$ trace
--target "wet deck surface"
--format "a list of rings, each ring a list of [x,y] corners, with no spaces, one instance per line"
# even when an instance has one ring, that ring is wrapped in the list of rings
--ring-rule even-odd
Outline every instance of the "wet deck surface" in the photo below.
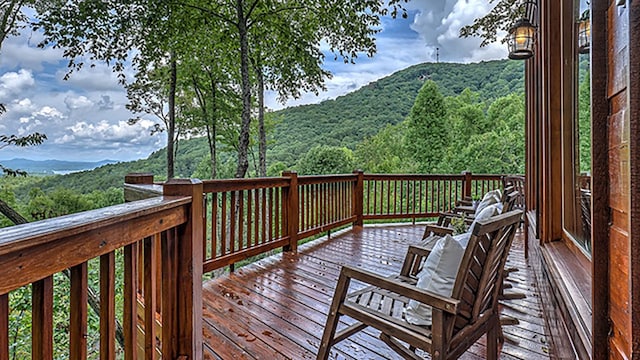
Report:
[[[424,227],[420,225],[368,226],[360,231],[347,231],[301,245],[297,254],[278,254],[237,270],[233,273],[205,283],[203,291],[205,359],[315,359],[334,289],[341,266],[347,264],[389,275],[398,273],[408,245],[419,240]],[[508,290],[527,294],[524,299],[502,301],[502,314],[520,319],[520,324],[502,327],[506,340],[501,350],[500,359],[549,359],[542,310],[533,275],[524,258],[523,238],[520,233],[514,241],[507,268],[519,268],[518,272],[511,273],[507,281],[513,288]],[[369,328],[334,346],[331,359],[401,359],[378,338],[378,331]],[[461,359],[484,359],[486,350],[484,336],[463,355]]]

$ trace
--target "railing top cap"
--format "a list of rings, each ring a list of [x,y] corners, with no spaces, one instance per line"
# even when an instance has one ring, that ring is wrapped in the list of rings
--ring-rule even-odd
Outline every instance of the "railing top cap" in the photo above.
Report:
[[[125,222],[133,218],[150,214],[182,206],[191,202],[191,197],[158,197],[149,199],[73,214],[5,228],[0,233],[0,255],[37,245],[46,243],[121,222]]]

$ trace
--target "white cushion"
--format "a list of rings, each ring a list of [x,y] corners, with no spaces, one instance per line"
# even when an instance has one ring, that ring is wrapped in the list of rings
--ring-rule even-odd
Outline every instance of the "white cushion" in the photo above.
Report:
[[[450,297],[452,293],[453,288],[457,274],[465,249],[463,246],[450,235],[446,235],[438,240],[426,260],[423,268],[418,274],[417,287],[444,296]],[[405,309],[405,317],[408,322],[415,325],[426,325],[430,326],[432,322],[432,315],[431,306],[426,305],[415,300],[411,300]]]
[[[499,189],[498,189],[487,192],[476,208],[475,213],[474,215],[477,217],[479,213],[483,210],[488,206],[493,204],[500,203],[501,197],[501,193]]]
[[[501,203],[497,203],[488,206],[479,213],[474,219],[467,232],[472,233],[475,226],[478,221],[483,221],[487,220],[493,216],[497,215],[501,213],[502,205]]]
[[[468,244],[471,234],[471,232],[467,232],[453,236],[454,239],[459,242],[462,247],[466,249],[466,247]]]

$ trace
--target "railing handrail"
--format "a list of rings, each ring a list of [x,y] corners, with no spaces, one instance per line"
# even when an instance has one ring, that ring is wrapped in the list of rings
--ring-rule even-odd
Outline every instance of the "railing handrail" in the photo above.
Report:
[[[52,242],[67,237],[90,231],[95,230],[118,223],[124,223],[136,218],[183,206],[191,202],[190,197],[157,197],[144,200],[123,204],[72,214],[4,228],[0,234],[0,256],[27,248]]]
[[[284,187],[289,186],[289,177],[264,177],[262,178],[253,178],[229,179],[207,180],[203,181],[204,192],[207,193],[215,192],[236,191],[254,189],[257,187],[267,188]]]

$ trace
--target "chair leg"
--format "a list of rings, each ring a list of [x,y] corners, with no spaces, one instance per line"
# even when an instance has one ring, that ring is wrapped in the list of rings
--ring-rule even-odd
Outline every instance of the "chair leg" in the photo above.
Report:
[[[336,331],[340,316],[338,311],[341,304],[344,302],[349,285],[351,279],[347,278],[341,271],[335,291],[335,292],[329,312],[323,335],[317,356],[317,360],[324,360],[328,359],[332,345],[334,344],[334,336]]]
[[[405,359],[410,360],[423,360],[423,358],[419,356],[415,353],[416,348],[413,345],[408,348],[399,343],[397,340],[382,332],[379,337],[384,342],[392,349]]]
[[[498,352],[499,340],[501,333],[501,329],[500,322],[499,318],[495,317],[495,319],[491,320],[491,326],[487,333],[487,360],[498,360]]]

